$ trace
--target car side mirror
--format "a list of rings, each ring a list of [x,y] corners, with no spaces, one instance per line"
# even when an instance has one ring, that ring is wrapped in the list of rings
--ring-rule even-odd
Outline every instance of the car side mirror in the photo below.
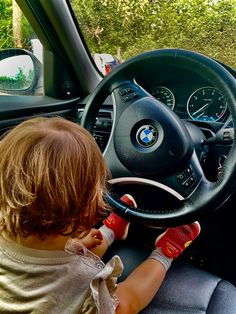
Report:
[[[42,65],[40,61],[30,52],[23,49],[14,48],[12,49],[7,49],[0,51],[0,94],[29,95],[43,95],[43,86]]]

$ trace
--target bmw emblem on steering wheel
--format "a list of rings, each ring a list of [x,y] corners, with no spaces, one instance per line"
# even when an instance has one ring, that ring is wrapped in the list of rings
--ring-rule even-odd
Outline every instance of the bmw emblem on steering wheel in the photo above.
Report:
[[[147,148],[152,146],[157,142],[158,136],[158,132],[156,128],[154,126],[150,125],[143,125],[143,126],[139,128],[136,134],[136,139],[139,145]]]

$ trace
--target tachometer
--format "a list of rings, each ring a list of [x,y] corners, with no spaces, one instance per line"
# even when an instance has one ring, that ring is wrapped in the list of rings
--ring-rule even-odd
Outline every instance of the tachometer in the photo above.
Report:
[[[156,86],[152,88],[151,93],[154,97],[165,104],[172,110],[174,109],[175,103],[175,99],[174,95],[171,90],[166,87],[160,86]]]
[[[227,104],[220,92],[216,88],[212,87],[204,87],[195,91],[189,98],[187,104],[187,111],[189,115],[192,120],[214,122],[219,120],[223,117],[225,113],[227,108]]]

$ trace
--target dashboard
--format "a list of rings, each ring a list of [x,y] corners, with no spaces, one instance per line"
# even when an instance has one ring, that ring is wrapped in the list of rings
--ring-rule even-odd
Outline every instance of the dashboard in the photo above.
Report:
[[[206,79],[190,70],[172,65],[162,67],[153,65],[152,68],[143,69],[134,79],[137,84],[143,88],[154,97],[163,103],[176,113],[181,119],[191,122],[203,128],[208,128],[214,132],[216,132],[222,128],[232,128],[233,126],[231,117],[227,102],[221,92]],[[95,128],[103,129],[109,132],[111,128],[113,112],[112,96],[108,96],[106,100],[102,103],[101,109],[98,115],[97,122]],[[233,69],[224,64],[220,63],[223,66],[233,75],[236,81],[236,70]]]
[[[230,113],[228,109],[227,103],[220,91],[210,84],[209,81],[189,70],[178,68],[172,65],[164,68],[156,68],[148,69],[148,71],[144,72],[135,79],[139,85],[143,87],[147,91],[154,97],[161,101],[174,111],[182,119],[191,121],[212,123],[219,122],[224,123],[230,119]],[[222,64],[235,78],[236,80],[236,71]]]
[[[168,106],[172,110],[176,111],[181,118],[190,119],[190,120],[211,122],[222,121],[226,119],[229,115],[226,101],[220,92],[215,87],[209,86],[203,86],[199,85],[191,86],[185,84],[180,87],[174,86],[169,87],[156,85],[152,86],[150,92],[154,97],[162,102]]]

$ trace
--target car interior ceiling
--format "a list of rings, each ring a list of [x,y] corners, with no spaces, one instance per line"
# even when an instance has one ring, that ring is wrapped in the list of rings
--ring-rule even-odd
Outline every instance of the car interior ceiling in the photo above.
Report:
[[[11,113],[8,106],[8,112],[1,110],[6,113],[6,118],[0,121],[0,125],[1,133],[4,133],[7,129],[28,118],[34,116],[52,116],[59,115],[65,118],[79,123],[87,97],[101,78],[97,71],[94,67],[84,48],[80,51],[82,60],[82,55],[87,59],[86,64],[86,70],[77,60],[69,46],[69,40],[59,54],[55,52],[55,47],[62,47],[63,42],[55,37],[53,50],[49,43],[45,50],[45,57],[46,63],[45,68],[48,67],[52,73],[50,77],[46,77],[45,87],[48,98],[48,108],[46,108],[47,101],[44,97],[36,103],[33,99],[34,106],[27,108],[27,102],[31,102],[32,99],[27,98],[20,118],[17,117],[17,112]],[[202,227],[201,233],[199,237],[180,258],[181,260],[217,275],[222,278],[227,280],[236,286],[236,274],[235,270],[236,260],[236,255],[234,239],[236,192],[222,205],[213,213],[206,216],[201,216],[199,221]],[[137,223],[132,223],[130,229],[129,236],[127,240],[131,245],[141,245],[144,249],[144,258],[153,245],[153,242],[157,235],[163,231],[162,229],[154,228]],[[156,194],[156,190],[147,192],[144,187],[140,188],[131,185],[128,187],[121,187],[116,190],[117,195],[121,195],[128,192],[137,198],[137,202],[149,206],[162,206],[161,200],[165,199],[165,206],[174,206],[177,200],[171,197],[166,193],[160,190],[154,205],[150,193]],[[101,118],[108,122],[106,127],[95,125],[94,136],[102,151],[106,145],[108,139],[111,126],[112,108],[112,98],[108,97],[101,106],[101,109],[97,121]],[[204,167],[205,173],[210,180],[216,180],[217,176],[218,160],[221,155],[227,155],[230,145],[220,144],[208,145],[207,156]],[[87,78],[91,77],[90,86],[84,86],[78,78],[84,70]],[[65,90],[62,83],[68,81],[68,77],[73,84],[69,86],[72,93],[70,99],[66,95]],[[215,123],[202,123],[202,129],[214,130]],[[139,79],[145,88],[146,81],[144,77]],[[34,25],[37,19],[32,17],[28,14]],[[58,16],[64,9],[58,6]],[[80,84],[79,96],[75,85]],[[46,43],[45,34],[41,34],[42,40]],[[65,61],[64,53],[68,56],[69,61]],[[64,29],[65,35],[68,30],[66,25]],[[54,4],[47,3],[48,9],[50,11],[49,7]],[[72,65],[72,60],[76,60],[76,65]],[[83,47],[82,39],[78,44]],[[10,100],[6,99],[6,108]],[[59,27],[55,24],[52,29]],[[44,32],[49,32],[49,30],[44,30]],[[20,105],[22,100],[18,100]],[[57,85],[53,86],[54,81]],[[50,106],[54,103],[54,107]]]

